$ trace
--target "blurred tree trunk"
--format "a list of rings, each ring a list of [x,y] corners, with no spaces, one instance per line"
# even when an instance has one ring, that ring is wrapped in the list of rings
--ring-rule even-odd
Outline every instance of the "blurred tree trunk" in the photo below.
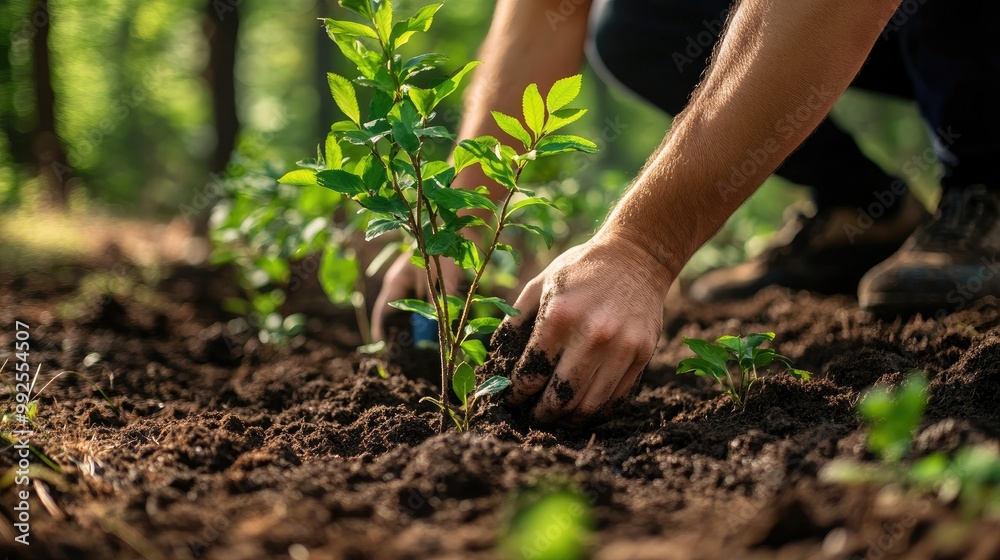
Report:
[[[16,56],[14,52],[15,46],[16,30],[22,25],[30,25],[30,15],[34,10],[34,6],[30,6],[30,11],[25,12],[18,5],[0,5],[0,54],[0,90],[0,127],[9,142],[9,149],[12,161],[15,166],[29,166],[35,164],[30,134],[18,126],[18,118],[14,106],[14,99],[21,77],[15,70],[13,62]]]
[[[317,124],[318,137],[324,139],[330,131],[330,125],[336,120],[337,110],[331,94],[329,92],[327,72],[343,73],[336,69],[336,61],[332,55],[335,49],[334,44],[330,39],[324,26],[320,24],[317,28],[315,55],[315,62],[317,69],[315,73],[315,85],[318,92],[320,101],[319,108],[319,118]],[[317,5],[319,18],[330,18],[335,16],[334,8],[330,0],[321,0]]]
[[[49,41],[51,24],[49,6],[49,2],[39,2],[35,10],[31,13],[32,23],[37,26],[33,37],[32,76],[35,90],[37,122],[33,140],[34,154],[39,174],[45,181],[51,201],[55,206],[66,207],[69,197],[69,182],[73,174],[61,141],[57,133],[55,108],[56,102],[51,79],[52,75],[50,59]]]
[[[225,172],[235,148],[240,125],[236,104],[236,87],[235,68],[239,34],[239,0],[208,0],[203,32],[209,44],[209,59],[205,74],[211,92],[216,140],[216,144],[208,162],[208,168],[212,181]],[[212,204],[208,204],[196,218],[193,225],[195,235],[207,236]]]
[[[211,91],[217,142],[209,163],[210,172],[222,173],[228,164],[235,145],[240,126],[236,106],[236,84],[234,75],[238,42],[239,18],[238,3],[231,0],[209,0],[204,29],[205,34],[210,46],[209,59],[206,75]]]

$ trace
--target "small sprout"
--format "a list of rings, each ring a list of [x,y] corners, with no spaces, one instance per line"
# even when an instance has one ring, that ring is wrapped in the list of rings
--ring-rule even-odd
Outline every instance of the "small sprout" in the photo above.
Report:
[[[859,402],[857,411],[868,428],[867,448],[880,460],[875,464],[861,463],[850,460],[834,460],[820,471],[821,480],[846,484],[898,485],[911,490],[934,493],[944,502],[957,501],[967,519],[976,519],[983,515],[1000,520],[1000,452],[985,445],[963,446],[951,456],[942,452],[929,453],[907,465],[904,460],[909,453],[914,436],[922,421],[928,398],[927,392],[928,382],[922,373],[913,373],[898,389],[877,388],[869,389]]]
[[[790,375],[804,381],[810,380],[812,376],[810,372],[792,367],[791,361],[786,357],[769,348],[759,348],[763,343],[773,341],[775,336],[773,332],[752,333],[742,337],[727,335],[716,340],[714,344],[701,339],[687,338],[682,340],[698,357],[684,359],[677,365],[676,373],[680,374],[692,372],[696,375],[713,377],[731,399],[735,407],[745,407],[751,388],[760,381],[761,385],[770,373],[770,366],[776,361],[783,363]],[[735,362],[738,369],[735,379],[729,367],[730,362]]]
[[[575,489],[567,489],[536,496],[529,496],[519,499],[525,503],[519,504],[500,542],[504,557],[512,559],[534,558],[540,560],[571,560],[589,557],[586,553],[589,538],[594,528],[594,516],[590,502]]]
[[[909,451],[914,433],[919,426],[927,401],[927,381],[923,375],[911,375],[898,390],[892,391],[882,388],[869,390],[859,403],[857,408],[860,414],[871,427],[867,440],[868,449],[884,461],[894,463],[899,462]]]

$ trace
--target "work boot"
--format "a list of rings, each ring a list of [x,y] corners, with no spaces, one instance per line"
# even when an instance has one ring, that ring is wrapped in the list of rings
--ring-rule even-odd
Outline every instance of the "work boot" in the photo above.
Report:
[[[1000,296],[1000,266],[997,261],[1000,250],[1000,195],[981,186],[950,190],[944,192],[936,214],[909,238],[899,251],[865,275],[859,286],[858,296],[861,307],[880,317],[891,317],[901,314],[923,313],[939,319],[986,295]]]
[[[871,268],[893,254],[929,215],[923,205],[907,190],[897,200],[891,200],[884,204],[873,203],[868,209],[843,207],[821,208],[811,216],[800,213],[778,233],[772,247],[759,255],[736,266],[709,271],[693,282],[689,290],[690,298],[704,303],[749,297],[765,287],[775,285],[830,294],[854,292],[862,276]]]

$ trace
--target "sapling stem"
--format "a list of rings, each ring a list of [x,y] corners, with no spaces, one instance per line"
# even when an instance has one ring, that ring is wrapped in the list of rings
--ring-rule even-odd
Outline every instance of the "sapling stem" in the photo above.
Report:
[[[566,108],[579,94],[583,78],[578,75],[555,81],[544,100],[534,83],[524,91],[523,118],[492,112],[500,128],[527,150],[524,154],[489,135],[461,141],[453,153],[454,163],[430,158],[423,151],[427,138],[456,138],[445,126],[429,126],[441,101],[453,94],[477,62],[470,62],[453,74],[428,86],[410,78],[436,68],[446,57],[430,53],[406,59],[396,52],[415,33],[426,32],[441,4],[428,5],[401,22],[393,22],[390,1],[339,0],[341,6],[368,21],[368,26],[348,21],[323,20],[332,39],[361,74],[353,80],[331,73],[327,76],[335,103],[348,120],[333,124],[324,154],[278,181],[307,187],[318,186],[340,192],[369,211],[365,235],[368,240],[401,228],[412,240],[413,261],[421,265],[430,302],[405,298],[389,305],[436,320],[441,374],[441,399],[423,398],[441,408],[441,431],[446,427],[449,415],[459,430],[467,431],[478,399],[507,389],[511,380],[497,375],[477,384],[475,368],[486,360],[484,346],[471,337],[491,334],[502,321],[491,318],[471,319],[471,309],[487,268],[496,250],[515,251],[499,241],[506,226],[517,226],[541,235],[551,247],[552,232],[536,225],[510,219],[520,207],[553,203],[517,187],[527,161],[569,152],[597,152],[596,143],[576,136],[552,133],[578,120],[587,110]],[[481,189],[469,190],[452,187],[456,176],[469,165],[480,165],[487,176],[509,189],[500,208]],[[467,292],[460,289],[450,296],[445,276],[445,258],[452,259],[474,276]],[[340,152],[341,142],[366,147],[369,154],[353,163]],[[366,115],[359,104],[355,84],[375,90]],[[483,208],[495,213],[496,221],[471,218],[465,212]],[[508,314],[517,314],[500,298],[485,298]],[[487,245],[473,229],[480,227],[491,230]],[[463,407],[450,406],[452,389]],[[528,195],[525,201],[512,203],[516,192]],[[384,158],[377,145],[389,145]],[[359,323],[365,331],[369,325],[359,316]],[[368,47],[370,40],[378,43],[378,49]]]

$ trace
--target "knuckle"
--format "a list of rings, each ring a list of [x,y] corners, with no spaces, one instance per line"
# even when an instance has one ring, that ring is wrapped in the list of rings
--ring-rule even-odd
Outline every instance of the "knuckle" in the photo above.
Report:
[[[561,328],[568,327],[577,321],[577,313],[569,306],[561,304],[554,300],[550,304],[545,311],[545,321],[557,328]]]
[[[597,322],[589,325],[585,332],[588,341],[594,345],[603,345],[614,341],[617,336],[619,331],[616,324],[607,322]]]

